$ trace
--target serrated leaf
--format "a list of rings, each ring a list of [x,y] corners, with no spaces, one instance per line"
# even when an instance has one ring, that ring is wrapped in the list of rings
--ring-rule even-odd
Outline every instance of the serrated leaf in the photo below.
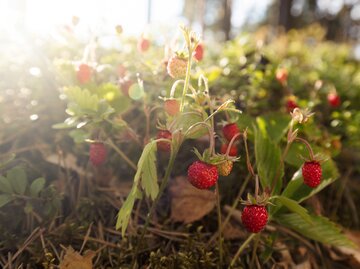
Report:
[[[79,129],[76,129],[69,132],[69,136],[72,137],[75,143],[81,143],[85,141],[90,138],[90,134],[87,132],[83,130]]]
[[[34,180],[30,186],[30,195],[33,197],[38,197],[39,194],[42,189],[44,188],[45,184],[45,179],[41,177]]]
[[[13,200],[14,199],[11,195],[7,194],[0,194],[0,208],[2,207]]]
[[[0,191],[5,193],[12,194],[14,192],[12,188],[11,184],[8,179],[2,176],[0,176]]]
[[[21,168],[19,167],[15,167],[7,172],[7,178],[9,181],[11,185],[14,192],[21,195],[24,194],[25,191],[27,186],[27,177],[25,171]]]
[[[135,176],[134,183],[140,180],[142,188],[144,189],[146,196],[150,197],[153,201],[157,197],[159,190],[157,179],[156,160],[156,155],[157,145],[154,140],[146,145],[138,162],[138,169]]]
[[[86,89],[83,90],[79,87],[72,87],[64,89],[64,91],[70,101],[78,105],[78,106],[81,110],[88,111],[97,111],[98,109],[99,98],[95,95],[90,93],[90,91]]]
[[[141,199],[141,193],[138,189],[136,185],[132,188],[132,189],[130,193],[122,206],[118,214],[116,225],[117,230],[121,228],[122,236],[124,236],[130,219],[131,213],[133,209],[136,199]]]
[[[282,196],[275,196],[274,198],[291,211],[297,214],[302,217],[305,221],[311,223],[311,218],[309,214],[308,213],[307,209],[306,209],[300,205],[295,201],[286,197]]]
[[[254,127],[255,137],[255,152],[256,162],[258,174],[260,178],[260,182],[263,188],[271,187],[274,181],[277,180],[277,183],[275,189],[275,195],[279,191],[282,185],[282,178],[284,174],[284,170],[281,164],[281,152],[279,146],[272,142],[269,138],[266,129],[266,125],[263,119],[257,118],[258,128]]]
[[[302,235],[319,242],[335,246],[345,246],[354,247],[354,243],[347,238],[341,231],[341,229],[337,225],[326,218],[321,216],[310,215],[311,219],[311,223],[305,221],[302,217],[294,213],[289,214],[284,214],[279,216],[275,219],[278,223],[287,227],[294,230]]]

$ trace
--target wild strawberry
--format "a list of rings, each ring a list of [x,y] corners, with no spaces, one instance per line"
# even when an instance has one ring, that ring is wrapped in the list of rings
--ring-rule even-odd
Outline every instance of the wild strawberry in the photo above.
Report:
[[[127,79],[124,79],[120,81],[120,86],[121,90],[125,96],[129,96],[129,91],[130,87],[135,83],[131,80]]]
[[[204,51],[204,47],[203,44],[200,43],[200,45],[199,43],[195,49],[193,57],[194,55],[194,57],[197,61],[201,61],[203,58]]]
[[[267,223],[268,219],[268,213],[265,206],[259,205],[247,205],[244,209],[241,216],[242,222],[245,227],[249,232],[253,233],[257,233],[264,229]]]
[[[180,105],[178,101],[175,99],[166,99],[164,103],[164,109],[168,115],[169,114],[170,116],[174,116],[179,113],[180,109]]]
[[[226,139],[230,142],[232,138],[236,135],[240,133],[240,131],[238,127],[235,123],[230,123],[226,125],[222,128],[222,130],[223,134]],[[238,135],[237,139],[241,138]]]
[[[297,103],[296,102],[293,98],[289,98],[286,103],[286,109],[288,113],[292,112],[294,109],[298,107]]]
[[[287,82],[288,78],[288,71],[286,69],[282,68],[283,69],[278,69],[276,73],[276,78],[281,84],[285,84]]]
[[[82,64],[78,67],[77,76],[78,81],[82,84],[88,83],[90,81],[92,72],[91,66],[90,68],[87,64]]]
[[[214,165],[205,163],[201,161],[195,161],[189,166],[188,171],[188,179],[190,183],[194,186],[199,189],[206,189],[211,187],[216,184],[216,183],[218,179],[218,171],[216,166]]]
[[[143,37],[141,37],[138,41],[137,47],[140,52],[146,52],[150,47],[150,41],[147,39]]]
[[[125,66],[121,64],[119,64],[117,68],[117,73],[120,78],[126,77],[125,76],[127,71]]]
[[[159,141],[158,140],[157,145],[158,150],[165,152],[170,152],[171,148],[171,143],[164,141]],[[171,132],[167,130],[159,130],[157,135],[157,139],[162,139],[160,138],[167,139],[171,140],[172,136]]]
[[[107,151],[103,143],[99,142],[95,142],[90,145],[90,153],[89,151],[90,159],[91,163],[95,166],[99,166],[103,164],[106,160]]]
[[[304,163],[302,169],[302,173],[303,179],[305,184],[312,188],[314,188],[318,186],[320,184],[322,175],[322,169],[320,163],[317,161],[308,161]]]
[[[169,60],[167,66],[167,71],[169,75],[173,78],[181,78],[185,77],[187,69],[187,60],[183,57],[177,55],[173,55]]]
[[[223,176],[227,176],[231,173],[233,166],[233,162],[229,160],[227,160],[217,165],[217,167],[219,175]]]
[[[331,107],[335,108],[339,106],[340,106],[341,102],[341,100],[338,94],[337,96],[337,93],[329,93],[327,96],[327,98],[328,102]]]
[[[232,145],[229,151],[229,156],[230,156],[234,157],[238,155],[238,150],[236,146],[234,145]],[[221,154],[226,154],[227,150],[229,145],[227,144],[222,144],[220,150]]]

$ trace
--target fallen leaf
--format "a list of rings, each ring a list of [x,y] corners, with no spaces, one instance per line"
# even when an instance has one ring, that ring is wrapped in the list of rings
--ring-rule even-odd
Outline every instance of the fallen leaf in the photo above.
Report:
[[[92,264],[92,260],[95,256],[95,252],[91,251],[86,251],[84,256],[83,256],[78,252],[74,251],[74,249],[70,246],[64,251],[66,251],[65,255],[59,266],[60,268],[61,269],[91,269],[93,268]]]
[[[339,252],[347,257],[347,262],[351,267],[352,268],[360,268],[360,232],[356,231],[346,231],[345,233],[349,239],[353,241],[355,243],[356,247],[356,248],[345,247],[343,246],[336,247],[336,248]]]
[[[228,222],[225,226],[223,230],[223,235],[225,239],[232,240],[237,239],[244,238],[246,237],[246,233],[244,229],[239,229],[239,227],[234,225],[230,222]]]
[[[206,215],[215,207],[216,195],[212,191],[206,190],[200,190],[191,185],[185,177],[177,177],[171,185],[169,189],[172,197],[171,202],[171,219],[178,222],[189,223],[193,222],[202,218]]]

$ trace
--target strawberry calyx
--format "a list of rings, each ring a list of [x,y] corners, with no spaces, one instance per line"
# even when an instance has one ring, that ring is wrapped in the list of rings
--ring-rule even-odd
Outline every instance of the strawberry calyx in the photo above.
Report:
[[[267,204],[271,204],[270,201],[270,193],[267,191],[266,191],[262,193],[263,194],[253,196],[249,192],[247,195],[247,199],[245,200],[242,199],[240,200],[241,204],[248,206],[251,205],[266,206]]]

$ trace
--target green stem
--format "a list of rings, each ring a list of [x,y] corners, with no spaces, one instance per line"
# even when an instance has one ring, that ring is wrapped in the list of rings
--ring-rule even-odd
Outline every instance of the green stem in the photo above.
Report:
[[[237,252],[233,258],[230,264],[230,267],[232,267],[238,259],[240,255],[245,248],[252,240],[257,235],[256,233],[252,233],[246,240],[239,248]]]
[[[223,260],[223,256],[222,237],[222,224],[221,207],[220,194],[219,189],[219,185],[217,181],[216,183],[216,191],[217,205],[218,225],[219,241],[218,239],[219,247],[219,268],[222,268]]]
[[[301,142],[307,147],[307,148],[309,152],[310,158],[311,162],[312,161],[316,158],[314,158],[314,154],[310,144],[305,139],[298,137],[294,139]]]
[[[134,163],[134,162],[131,161],[122,150],[115,145],[112,140],[109,139],[107,142],[108,146],[109,145],[122,157],[130,166],[131,167],[136,171],[137,171],[137,167]]]
[[[189,87],[190,75],[191,71],[192,57],[192,51],[189,47],[189,53],[187,65],[187,69],[186,74],[184,86],[181,101],[180,108],[180,112],[183,112],[184,108],[185,98]]]
[[[140,247],[144,238],[146,232],[149,226],[153,213],[154,213],[159,200],[163,193],[166,187],[172,170],[174,165],[175,160],[177,155],[178,149],[172,148],[172,149],[168,165],[163,179],[160,186],[158,194],[153,202],[153,203],[147,215],[144,226],[135,250],[135,253],[132,264],[132,268],[135,269],[136,267],[136,259],[138,255]]]

